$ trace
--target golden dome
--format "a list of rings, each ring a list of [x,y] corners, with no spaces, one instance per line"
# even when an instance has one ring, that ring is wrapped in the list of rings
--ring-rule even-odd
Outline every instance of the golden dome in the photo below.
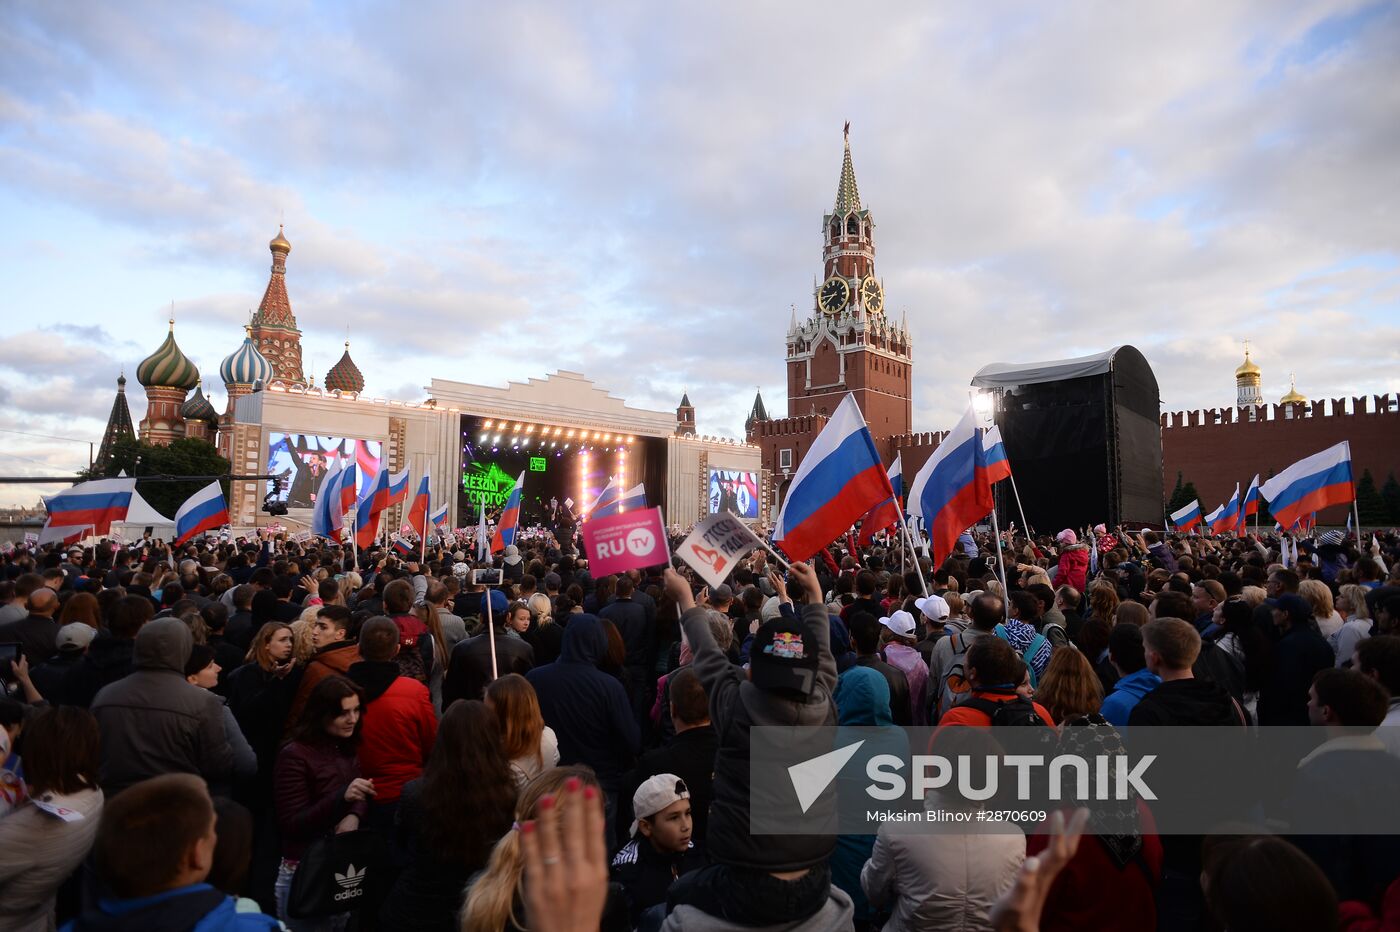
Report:
[[[1237,380],[1247,376],[1259,377],[1261,374],[1261,368],[1251,360],[1247,341],[1245,349],[1245,358],[1243,362],[1235,371],[1235,376]]]
[[[1308,399],[1304,395],[1297,391],[1293,375],[1290,373],[1290,390],[1281,399],[1280,404],[1302,404],[1307,403]]]
[[[269,248],[274,252],[281,252],[287,255],[291,250],[291,244],[285,237],[283,231],[283,226],[279,223],[279,231],[277,235],[269,244]]]

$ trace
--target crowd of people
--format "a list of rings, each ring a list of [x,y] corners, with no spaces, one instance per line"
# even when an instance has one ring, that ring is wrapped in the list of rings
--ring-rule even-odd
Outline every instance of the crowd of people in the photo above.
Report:
[[[835,929],[875,930],[1362,930],[1400,922],[1400,838],[1292,836],[1238,824],[1206,837],[1158,834],[1145,800],[1126,799],[1113,814],[1056,813],[1052,824],[960,835],[907,833],[890,824],[869,835],[757,835],[750,832],[749,728],[769,725],[937,726],[935,741],[966,748],[991,740],[983,726],[1041,727],[1061,749],[1120,748],[1124,733],[1151,725],[1375,729],[1366,740],[1321,738],[1297,772],[1298,794],[1345,794],[1359,754],[1387,762],[1395,782],[1356,788],[1356,812],[1400,790],[1400,721],[1400,540],[1393,532],[1360,542],[1333,531],[1299,541],[1295,560],[1275,537],[1209,538],[1099,528],[1043,536],[970,534],[941,566],[880,537],[851,552],[843,541],[787,571],[758,549],[719,586],[705,586],[681,563],[595,579],[572,543],[540,530],[495,557],[502,581],[488,586],[466,554],[438,545],[417,559],[264,533],[251,539],[7,549],[0,564],[0,928],[9,930],[262,929],[318,930]]]

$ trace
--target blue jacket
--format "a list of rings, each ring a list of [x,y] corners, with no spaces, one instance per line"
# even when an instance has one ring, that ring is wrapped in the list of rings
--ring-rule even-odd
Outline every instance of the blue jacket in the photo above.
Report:
[[[597,665],[607,654],[607,637],[599,619],[586,613],[569,617],[558,661],[531,669],[525,676],[537,692],[543,718],[559,738],[560,764],[587,764],[594,769],[604,790],[616,792],[640,748],[640,730],[621,681],[599,670]]]
[[[1118,680],[1112,692],[1104,699],[1100,712],[1110,724],[1120,728],[1127,725],[1130,712],[1144,696],[1163,682],[1157,675],[1145,668]]]
[[[906,732],[893,725],[890,688],[884,676],[872,667],[854,666],[839,676],[833,698],[838,709],[838,721],[842,729],[879,727],[884,733],[873,736],[867,731],[856,731],[836,737],[835,746],[844,746],[864,737],[867,741],[843,769],[837,779],[838,795],[843,798],[860,798],[868,781],[866,774],[869,760],[878,754],[894,754],[902,759],[909,754]],[[830,857],[832,884],[851,896],[857,920],[873,920],[875,916],[860,884],[861,870],[871,855],[876,838],[875,834],[838,834],[835,850]]]
[[[81,915],[64,926],[62,932],[146,932],[157,929],[172,932],[262,932],[282,929],[276,919],[261,913],[239,913],[236,908],[236,900],[207,884],[200,883],[133,900],[101,899],[95,908],[86,909]]]

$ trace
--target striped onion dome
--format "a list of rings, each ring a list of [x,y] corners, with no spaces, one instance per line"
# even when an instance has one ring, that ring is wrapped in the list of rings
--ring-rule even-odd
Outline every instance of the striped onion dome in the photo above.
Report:
[[[225,385],[239,384],[250,385],[260,382],[265,383],[270,382],[273,376],[273,369],[267,358],[260,353],[253,341],[250,332],[245,328],[245,339],[242,345],[232,354],[223,360],[219,369],[220,375]]]
[[[198,368],[180,350],[173,335],[174,319],[170,323],[170,330],[165,340],[158,349],[139,364],[136,372],[137,382],[146,387],[168,387],[189,390],[199,382]]]
[[[194,393],[186,400],[181,409],[181,415],[187,420],[199,420],[207,422],[217,422],[219,417],[217,412],[206,396],[202,392],[201,384],[196,384]]]
[[[341,358],[328,372],[324,381],[324,387],[328,390],[337,390],[347,393],[358,393],[363,391],[365,383],[361,372],[351,358],[349,352],[349,341],[345,342],[345,350]]]

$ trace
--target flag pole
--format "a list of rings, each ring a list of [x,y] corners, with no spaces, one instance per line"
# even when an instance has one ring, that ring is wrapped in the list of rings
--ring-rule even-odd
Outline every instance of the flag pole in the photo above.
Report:
[[[1019,497],[1019,493],[1014,476],[1014,472],[1010,472],[1008,475],[1013,491],[1013,495],[1017,504],[1018,512],[1022,518],[1023,525],[1026,529],[1026,533],[1029,539],[1034,540],[1034,535],[1033,530],[1027,521],[1021,501]]]
[[[420,546],[421,550],[420,563],[420,572],[426,563],[426,547],[427,543],[428,527],[430,523],[431,505],[431,485],[430,472],[425,471],[425,477],[428,478],[428,494],[424,512],[424,524],[421,529],[420,534]]]
[[[991,512],[991,519],[998,566],[1000,571],[1001,581],[1003,589],[1002,599],[1004,604],[1004,612],[1006,620],[1010,620],[1009,607],[1009,584],[1007,579],[995,506]]]
[[[899,509],[900,513],[900,526],[904,535],[906,546],[913,547],[913,540],[908,528],[902,505]],[[929,593],[927,583],[922,573],[922,568],[918,561],[916,550],[911,558],[918,573],[924,597],[927,597]]]
[[[1365,554],[1361,547],[1362,531],[1359,515],[1359,508],[1355,476],[1352,469],[1353,510],[1355,518],[1358,550]],[[1349,468],[1352,465],[1351,460],[1349,440],[1343,442],[1346,446],[1346,450]]]
[[[494,619],[490,587],[488,583],[485,588],[485,599],[487,606],[488,635],[491,658],[492,677],[493,681],[498,678],[497,656],[494,635]]]

